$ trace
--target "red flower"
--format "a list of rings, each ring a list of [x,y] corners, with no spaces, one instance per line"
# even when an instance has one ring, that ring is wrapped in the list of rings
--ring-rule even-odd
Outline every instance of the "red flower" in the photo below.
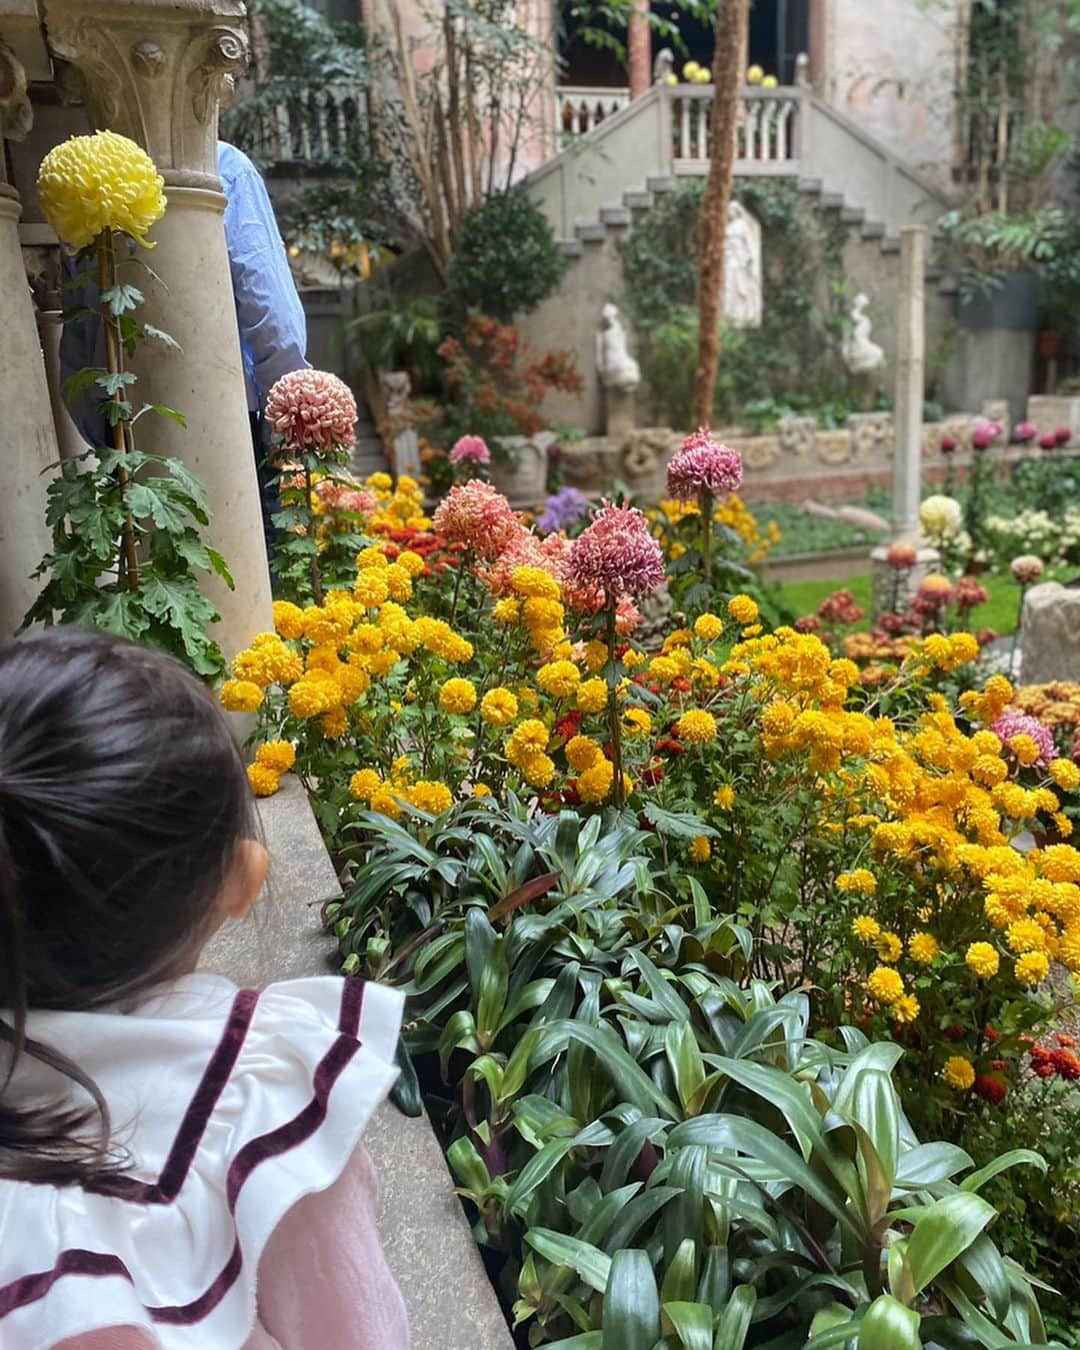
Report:
[[[677,740],[669,736],[658,739],[655,749],[660,753],[667,753],[675,755],[681,755],[685,753],[685,747]]]
[[[966,1033],[966,1029],[962,1026],[954,1024],[946,1029],[945,1033],[947,1038],[951,1041],[956,1042],[963,1038]]]
[[[940,449],[943,454],[952,454],[957,448],[957,441],[951,436],[947,435],[943,435],[940,440]]]
[[[1077,1042],[1076,1037],[1065,1033],[1057,1033],[1055,1039],[1058,1045],[1067,1048],[1072,1048],[1076,1046]]]
[[[991,1043],[996,1043],[1000,1038],[1000,1033],[988,1023],[984,1026],[984,1036],[987,1041]]]
[[[691,683],[683,677],[676,677],[672,682],[672,689],[681,694],[686,694],[691,692]]]
[[[1061,1077],[1070,1080],[1080,1079],[1080,1058],[1075,1052],[1065,1049],[1059,1049],[1051,1052],[1050,1059],[1054,1068]]]
[[[996,1059],[990,1062],[990,1069],[1000,1072],[1007,1072],[1010,1066],[1006,1060]]]
[[[663,780],[664,776],[664,768],[661,763],[655,762],[644,769],[641,776],[641,780],[644,785],[650,787],[655,786]]]
[[[1049,1062],[1044,1062],[1034,1063],[1033,1061],[1032,1067],[1034,1074],[1042,1079],[1047,1079],[1054,1076],[1055,1070],[1053,1065]]]
[[[992,1104],[996,1105],[1001,1103],[1007,1094],[1007,1085],[1005,1081],[998,1073],[981,1073],[976,1075],[973,1085],[974,1092]]]
[[[581,712],[576,710],[571,712],[557,722],[554,729],[557,737],[566,742],[570,740],[579,733],[581,721]]]

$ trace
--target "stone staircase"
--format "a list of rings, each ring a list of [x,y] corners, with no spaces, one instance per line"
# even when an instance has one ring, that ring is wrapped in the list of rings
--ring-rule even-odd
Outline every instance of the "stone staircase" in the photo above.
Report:
[[[382,439],[378,433],[366,402],[357,396],[358,419],[355,427],[356,442],[350,456],[349,466],[352,473],[362,480],[374,473],[387,471],[388,465]]]

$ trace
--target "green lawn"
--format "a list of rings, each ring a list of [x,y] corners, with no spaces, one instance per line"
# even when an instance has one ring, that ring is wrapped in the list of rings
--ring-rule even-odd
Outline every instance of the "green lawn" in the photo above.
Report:
[[[871,577],[869,572],[846,580],[790,581],[778,583],[779,597],[799,616],[814,613],[822,600],[837,589],[850,590],[858,604],[869,614],[871,599]],[[974,611],[973,619],[977,627],[990,627],[1002,634],[1011,633],[1015,626],[1019,595],[1017,586],[1008,576],[984,575],[979,579],[989,592],[989,601]],[[1054,574],[1048,569],[1047,580]]]

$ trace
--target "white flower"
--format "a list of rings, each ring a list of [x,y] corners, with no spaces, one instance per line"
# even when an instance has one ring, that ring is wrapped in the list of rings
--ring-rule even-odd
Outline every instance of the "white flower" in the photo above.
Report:
[[[922,502],[920,509],[920,524],[923,532],[930,540],[947,538],[959,529],[962,519],[962,509],[960,503],[953,498],[943,495],[935,495],[927,498]]]

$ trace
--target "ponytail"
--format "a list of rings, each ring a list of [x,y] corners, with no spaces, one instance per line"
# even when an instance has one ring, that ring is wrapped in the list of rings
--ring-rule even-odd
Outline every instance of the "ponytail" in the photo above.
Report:
[[[0,1179],[79,1186],[105,1192],[121,1184],[116,1174],[126,1159],[112,1144],[112,1125],[105,1097],[91,1078],[66,1055],[26,1034],[29,1010],[87,1010],[125,1001],[191,967],[210,930],[210,913],[241,839],[258,837],[253,797],[232,734],[209,692],[174,661],[102,632],[56,627],[0,648],[0,1012]],[[22,1070],[28,1058],[50,1070],[45,1089],[32,1088]]]

